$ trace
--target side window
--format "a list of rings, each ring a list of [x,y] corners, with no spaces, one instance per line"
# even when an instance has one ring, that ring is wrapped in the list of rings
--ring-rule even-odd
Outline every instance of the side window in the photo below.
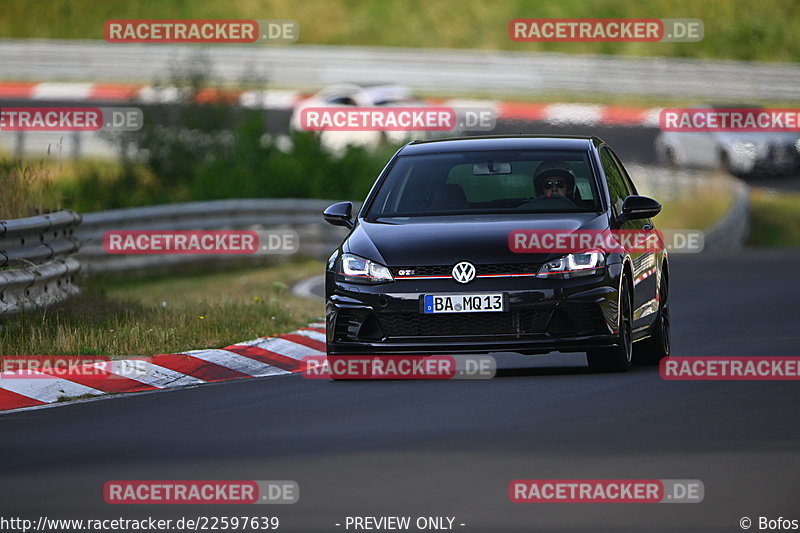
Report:
[[[612,155],[617,167],[619,168],[627,189],[629,191],[629,195],[637,195],[638,193],[635,186],[623,164],[621,162],[618,156],[614,152],[609,149],[609,153]]]
[[[617,217],[621,212],[624,199],[630,194],[621,172],[614,161],[614,157],[607,148],[603,147],[600,153],[601,162],[605,174],[610,195],[613,213]]]

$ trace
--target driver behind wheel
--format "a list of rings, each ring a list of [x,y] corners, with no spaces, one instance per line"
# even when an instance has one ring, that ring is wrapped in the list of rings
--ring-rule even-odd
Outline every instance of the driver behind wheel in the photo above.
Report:
[[[547,197],[545,198],[559,197],[574,200],[576,183],[575,176],[571,170],[564,168],[547,168],[543,170],[538,170],[534,178],[534,185],[537,197]]]

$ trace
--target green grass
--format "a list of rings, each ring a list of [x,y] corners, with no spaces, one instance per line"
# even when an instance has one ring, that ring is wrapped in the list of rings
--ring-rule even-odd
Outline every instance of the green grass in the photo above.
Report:
[[[29,160],[0,159],[0,220],[29,217],[56,210],[62,206],[60,188],[53,182],[58,173],[51,165],[43,161]]]
[[[657,227],[662,230],[671,229],[696,229],[705,230],[710,228],[727,213],[733,203],[734,195],[729,183],[726,179],[717,179],[711,178],[701,194],[689,194],[676,200],[664,202],[662,210],[654,220]]]
[[[85,282],[83,295],[59,307],[23,314],[4,324],[0,330],[0,355],[105,355],[116,357],[180,352],[193,349],[220,348],[239,342],[290,331],[324,315],[324,307],[320,302],[294,297],[288,289],[288,284],[323,271],[323,267],[319,262],[303,261],[273,267],[179,277],[165,277],[128,281],[101,279]]]
[[[440,48],[474,48],[492,50],[538,51],[778,61],[800,61],[800,3],[790,0],[719,0],[704,2],[693,0],[565,0],[545,2],[526,0],[313,0],[232,0],[225,2],[214,0],[168,0],[141,2],[114,0],[6,0],[3,4],[3,16],[0,20],[0,35],[12,38],[102,39],[103,24],[107,19],[242,18],[267,19],[294,18],[300,25],[300,43],[315,44]],[[698,18],[704,20],[705,36],[703,41],[695,43],[517,43],[510,40],[507,31],[508,21],[515,18]]]
[[[69,402],[78,400],[89,399],[97,397],[97,394],[89,393],[85,394],[76,396],[62,395],[57,398],[57,402],[61,403],[62,402]],[[110,392],[112,393],[106,393],[103,395],[112,395],[117,393]]]
[[[757,188],[753,188],[751,196],[751,204],[750,233],[746,244],[757,246],[800,246],[800,193],[785,191],[773,191]]]

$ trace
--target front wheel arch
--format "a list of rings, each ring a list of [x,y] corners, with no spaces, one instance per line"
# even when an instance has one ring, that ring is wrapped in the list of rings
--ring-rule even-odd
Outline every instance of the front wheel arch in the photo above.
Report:
[[[658,286],[659,306],[654,322],[650,327],[650,336],[635,345],[634,354],[634,363],[638,365],[657,365],[664,358],[669,356],[671,351],[671,323],[669,303],[669,265],[665,263]]]
[[[633,305],[634,299],[633,294],[632,269],[627,262],[620,277],[620,281],[617,304],[618,311],[617,316],[617,329],[620,341],[619,346],[591,349],[586,352],[588,366],[592,372],[621,372],[626,371],[632,366],[633,352]],[[623,315],[623,313],[627,314],[627,321]],[[627,302],[622,299],[625,295]]]

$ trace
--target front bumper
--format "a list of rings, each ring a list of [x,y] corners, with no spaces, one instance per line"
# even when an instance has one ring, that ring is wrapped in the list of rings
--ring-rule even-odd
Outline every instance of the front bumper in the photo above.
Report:
[[[731,157],[731,167],[735,171],[747,174],[767,174],[792,175],[800,171],[800,151],[792,144],[781,145],[777,144],[761,147],[757,155],[737,155],[734,151]]]
[[[369,354],[473,354],[505,351],[527,354],[546,353],[552,351],[573,352],[615,345],[617,341],[617,308],[620,265],[609,265],[602,274],[565,280],[530,278],[502,278],[477,280],[465,286],[450,280],[429,280],[401,281],[369,286],[337,281],[331,271],[327,274],[327,348],[330,355]],[[492,293],[503,292],[507,297],[508,311],[493,313],[425,314],[420,312],[420,296],[424,294],[447,293]]]
[[[766,158],[758,159],[753,166],[752,172],[757,173],[777,173],[781,175],[791,175],[796,173],[800,168],[800,153],[793,147],[771,147]]]

